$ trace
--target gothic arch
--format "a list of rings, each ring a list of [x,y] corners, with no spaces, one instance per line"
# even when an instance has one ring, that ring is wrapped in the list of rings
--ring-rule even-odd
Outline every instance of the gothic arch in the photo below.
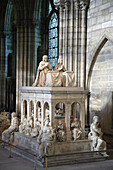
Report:
[[[110,41],[113,45],[113,38],[111,39],[110,37],[112,36],[109,37],[108,35],[104,34],[99,41],[96,46],[94,50],[93,51],[92,55],[91,53],[92,58],[91,56],[92,59],[89,70],[88,74],[87,85],[88,90],[90,87],[90,82],[93,70],[96,60],[98,56],[98,55],[103,47],[106,43],[108,41]]]
[[[8,33],[9,32],[11,31],[11,27],[12,23],[10,22],[12,22],[13,12],[13,7],[11,1],[8,1],[6,9],[5,17],[4,28],[4,32]]]

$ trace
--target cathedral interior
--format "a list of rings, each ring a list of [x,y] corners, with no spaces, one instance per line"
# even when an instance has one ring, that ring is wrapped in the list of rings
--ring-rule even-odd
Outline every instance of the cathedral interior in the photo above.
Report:
[[[93,116],[99,116],[101,124],[102,132],[106,135],[108,139],[113,137],[113,1],[111,0],[0,0],[0,112],[10,112],[8,113],[16,112],[20,117],[21,111],[21,98],[20,89],[24,86],[32,86],[33,83],[36,77],[38,65],[42,60],[43,55],[48,55],[48,60],[54,71],[54,69],[57,64],[59,56],[63,59],[63,63],[67,71],[73,71],[75,74],[76,87],[81,88],[88,91],[85,106],[85,124],[87,128],[92,122]],[[80,109],[78,105],[78,113]]]

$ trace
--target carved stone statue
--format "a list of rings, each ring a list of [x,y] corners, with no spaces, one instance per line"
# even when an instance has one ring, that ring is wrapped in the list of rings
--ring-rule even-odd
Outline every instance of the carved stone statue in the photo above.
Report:
[[[66,70],[63,64],[63,60],[64,59],[60,58],[58,60],[58,65],[55,66],[55,71],[59,71],[60,76],[59,74],[59,76],[61,80],[61,86],[65,86],[65,80],[66,82],[65,77],[63,74],[63,72],[67,71]]]
[[[41,61],[37,70],[37,73],[35,81],[32,86],[45,86],[46,79],[46,75],[47,71],[53,70],[52,69],[52,67],[48,61],[48,56],[46,55],[43,56],[43,61]]]
[[[13,135],[12,137],[13,133],[14,132],[18,131],[19,127],[18,124],[19,126],[18,118],[17,117],[17,113],[13,112],[12,115],[11,120],[11,124],[9,128],[2,133],[2,140],[9,141],[7,142],[12,142],[12,141]]]
[[[81,127],[80,121],[76,118],[75,117],[73,124],[72,122],[71,127],[75,128],[72,130],[72,135],[75,142],[76,140],[81,139],[82,132]]]
[[[62,72],[66,71],[66,70],[63,64],[63,60],[64,59],[60,58],[58,60],[58,65],[55,66],[55,71],[59,71]]]
[[[101,128],[99,128],[99,117],[98,116],[94,116],[93,118],[93,122],[90,127],[90,134],[89,132],[88,139],[93,141],[92,142],[91,150],[96,151],[102,150],[106,150],[106,143],[102,138],[103,133],[101,132]],[[101,152],[102,155],[108,155],[104,152]]]
[[[25,115],[23,115],[22,120],[22,121],[19,126],[19,132],[24,134],[25,132],[26,127],[27,123],[27,119],[26,119]]]
[[[64,104],[60,102],[60,103],[57,104],[55,108],[55,116],[64,116],[65,111]]]
[[[56,133],[57,137],[57,140],[60,142],[65,141],[65,134],[64,127],[61,121],[62,120],[59,120],[57,128],[57,133],[56,131],[57,135]]]
[[[45,124],[41,131],[40,132],[39,137],[38,135],[37,141],[39,145],[40,154],[39,152],[40,157],[42,155],[44,154],[42,153],[47,153],[47,149],[51,146],[52,143],[50,143],[54,141],[54,143],[56,139],[56,135],[53,128],[49,125],[50,120],[48,116],[47,119],[46,117],[44,121],[45,123]]]
[[[31,136],[33,137],[37,137],[39,134],[40,129],[41,131],[41,121],[40,123],[36,117],[35,124],[35,125],[33,129],[32,128]]]
[[[27,121],[26,127],[25,130],[25,135],[30,136],[31,136],[32,131],[33,127],[33,118],[31,117],[29,117]]]

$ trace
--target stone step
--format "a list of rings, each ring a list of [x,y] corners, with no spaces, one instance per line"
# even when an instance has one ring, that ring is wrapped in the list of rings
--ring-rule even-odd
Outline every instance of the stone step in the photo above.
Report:
[[[76,154],[66,155],[60,156],[62,155],[57,155],[52,157],[48,157],[47,160],[48,167],[58,166],[62,165],[66,165],[80,163],[90,162],[97,161],[101,161],[106,159],[107,157],[108,156],[103,156],[99,154],[94,153],[90,153],[84,154],[80,153],[82,154]],[[16,154],[32,162],[34,162],[34,153],[28,149],[26,149],[22,147],[19,146],[20,150],[14,147],[11,150],[11,152]],[[42,166],[40,167],[45,167],[46,165],[46,161],[43,157],[43,159],[37,157],[37,165]],[[5,146],[5,148],[9,150],[9,146]],[[31,154],[28,154],[29,153]],[[13,157],[13,154],[12,155]]]
[[[107,157],[108,156],[103,156],[99,154],[98,156],[96,153],[87,153],[89,154],[72,155],[60,156],[48,157],[47,161],[48,163],[48,167],[54,166],[65,165],[80,163],[88,162],[99,161],[105,160]],[[45,162],[44,165],[45,167]]]

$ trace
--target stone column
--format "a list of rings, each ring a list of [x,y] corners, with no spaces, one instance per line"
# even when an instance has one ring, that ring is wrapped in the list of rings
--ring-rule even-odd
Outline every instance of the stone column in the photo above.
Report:
[[[82,98],[81,109],[80,118],[82,131],[82,138],[86,137],[85,136],[85,96],[83,94]]]
[[[30,101],[27,101],[27,118],[28,120],[31,115],[30,105]]]
[[[53,100],[49,103],[50,105],[50,124],[53,128],[54,126],[54,120],[55,108],[55,102]]]
[[[66,0],[65,3],[65,41],[64,39],[65,43],[65,66],[68,71],[68,27],[69,21],[68,23],[69,19],[69,5],[70,3]]]
[[[35,128],[35,123],[37,115],[36,114],[36,108],[37,110],[36,105],[36,101],[34,101],[34,126]]]
[[[81,81],[80,86],[85,88],[86,74],[86,10],[87,6],[82,0],[81,3],[82,16],[81,31]]]
[[[6,63],[6,37],[2,31],[0,34],[0,108],[5,109],[6,105],[6,66],[7,68]]]
[[[71,141],[71,135],[70,126],[70,122],[71,108],[71,104],[70,103],[66,103],[65,108],[65,116],[66,130],[66,138],[67,136],[66,140],[68,141]]]
[[[23,100],[21,100],[21,123],[22,121],[23,116],[25,113],[24,112],[25,108],[24,107]]]
[[[41,106],[42,116],[41,127],[45,126],[44,125],[44,102],[41,102]]]
[[[73,42],[74,38],[73,35],[74,37],[74,12],[73,1],[71,4],[71,23],[70,28],[71,26],[70,33],[70,71],[73,71],[73,46],[74,40]]]
[[[33,81],[34,81],[35,73],[35,58],[36,54],[35,49],[35,27],[32,22],[30,23],[26,23],[26,20],[25,23],[21,24],[17,24],[17,59],[16,76],[16,110],[19,114],[20,110],[20,92],[19,92],[22,86],[28,86],[32,85]]]
[[[78,41],[79,36],[78,38],[79,30],[79,2],[75,0],[74,4],[75,16],[74,23],[75,21],[74,25],[75,23],[75,71],[74,69],[75,73],[76,80],[76,84],[78,87],[78,43],[79,39]]]

